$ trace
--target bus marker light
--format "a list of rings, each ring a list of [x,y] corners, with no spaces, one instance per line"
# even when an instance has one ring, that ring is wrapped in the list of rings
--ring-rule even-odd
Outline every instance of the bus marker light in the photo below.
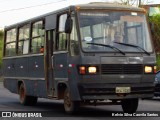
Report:
[[[154,73],[158,72],[157,71],[157,67],[155,65],[154,67]]]
[[[72,68],[76,66],[73,64],[68,64],[70,65],[68,66]]]
[[[79,67],[79,73],[82,74],[86,74],[86,68],[84,66],[80,66],[82,67]]]
[[[78,6],[77,5],[76,10],[80,10],[80,6]]]
[[[23,69],[23,66],[20,66],[21,69]]]
[[[59,67],[62,68],[63,66],[63,64],[60,64]]]

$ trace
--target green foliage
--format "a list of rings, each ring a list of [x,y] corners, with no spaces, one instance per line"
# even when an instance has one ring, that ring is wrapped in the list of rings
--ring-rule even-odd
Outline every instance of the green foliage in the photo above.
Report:
[[[2,30],[0,30],[0,69],[2,66],[2,61],[3,49],[3,36],[4,34]]]
[[[154,44],[154,48],[156,52],[157,56],[156,54],[157,62],[157,70],[160,70],[160,53],[159,55],[160,51],[160,14],[154,14],[154,15],[149,17],[149,22],[153,25],[151,26],[152,32],[152,39]]]
[[[154,45],[154,46],[156,53],[159,53],[160,51],[160,14],[156,14],[150,17],[149,18],[149,22],[150,22],[152,26],[151,25],[152,33],[152,38]]]
[[[157,71],[160,70],[160,54],[157,54],[156,56],[157,60],[156,58],[157,62]]]
[[[154,15],[149,17],[150,22],[151,22],[157,25],[160,25],[160,14],[154,14]],[[155,27],[156,27],[156,26],[155,25]]]
[[[0,30],[0,40],[4,39],[3,38],[3,32],[4,31]]]

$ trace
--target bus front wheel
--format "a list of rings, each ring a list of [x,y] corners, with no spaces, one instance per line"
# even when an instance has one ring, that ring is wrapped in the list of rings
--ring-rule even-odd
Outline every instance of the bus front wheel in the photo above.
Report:
[[[78,109],[80,104],[79,105],[79,101],[72,101],[71,98],[70,93],[68,89],[66,89],[64,93],[64,108],[66,113],[71,114],[75,113]]]
[[[138,107],[138,99],[136,98],[134,99],[126,99],[122,100],[122,105],[121,103],[123,111],[126,113],[135,113]]]
[[[24,105],[35,105],[37,102],[38,98],[33,96],[30,96],[26,95],[26,89],[23,83],[20,85],[19,92],[20,103]]]

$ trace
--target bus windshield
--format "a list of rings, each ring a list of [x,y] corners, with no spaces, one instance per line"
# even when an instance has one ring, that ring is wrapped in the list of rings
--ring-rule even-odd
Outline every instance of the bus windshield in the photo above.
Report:
[[[81,39],[82,47],[83,51],[90,52],[118,52],[110,47],[106,47],[105,45],[113,46],[120,50],[120,51],[127,52],[143,52],[143,51],[134,47],[135,45],[141,48],[147,52],[151,52],[153,51],[146,20],[145,16],[143,13],[127,11],[97,11],[91,10],[93,11],[80,11],[78,14],[79,23]],[[117,44],[119,43],[125,43],[123,44]]]

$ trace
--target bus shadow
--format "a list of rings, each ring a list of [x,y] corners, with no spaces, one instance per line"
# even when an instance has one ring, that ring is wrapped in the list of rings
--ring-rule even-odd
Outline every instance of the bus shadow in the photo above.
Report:
[[[45,100],[39,100],[35,106],[25,106],[21,105],[18,101],[14,100],[16,101],[10,101],[6,103],[6,102],[0,104],[6,107],[5,111],[21,112],[41,113],[42,113],[42,116],[47,117],[108,117],[112,116],[112,113],[122,113],[122,111],[113,111],[113,109],[111,110],[105,108],[105,109],[98,106],[99,107],[91,106],[82,106],[78,111],[73,114],[67,114],[64,109],[63,102],[59,101]]]
[[[156,97],[152,98],[152,100],[159,101],[160,101],[160,97]]]
[[[154,97],[150,99],[143,99],[145,100],[158,101],[160,101],[160,97]]]
[[[45,114],[45,116],[50,117],[111,117],[112,115],[112,113],[120,113],[123,111],[112,111],[104,109],[99,108],[101,107],[96,108],[98,107],[92,107],[84,106],[80,107],[80,109],[73,114],[69,114],[65,113],[64,109],[63,102],[42,102],[40,101],[35,107],[39,109],[40,110],[44,110],[41,112]]]
[[[74,116],[78,116],[89,117],[111,117],[113,113],[121,113],[118,111],[110,111],[102,109],[95,108],[93,107],[94,108],[83,107],[75,114],[74,115]]]

